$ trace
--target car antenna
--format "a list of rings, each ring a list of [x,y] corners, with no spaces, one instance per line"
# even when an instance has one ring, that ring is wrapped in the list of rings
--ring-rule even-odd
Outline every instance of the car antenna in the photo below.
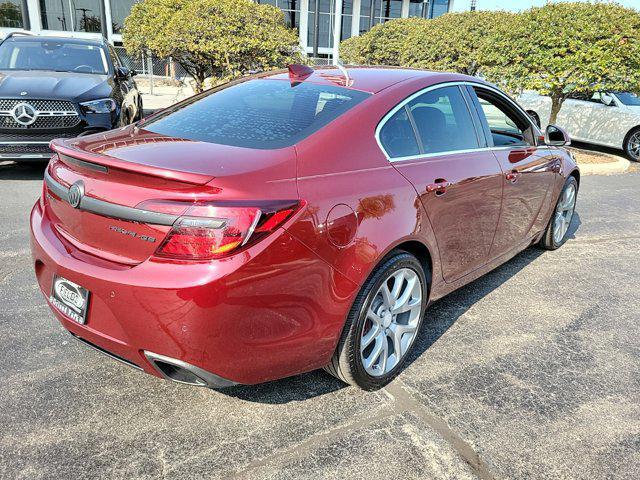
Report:
[[[345,78],[345,86],[349,87],[353,85],[353,82],[349,75],[348,71],[340,60],[337,60],[335,66],[341,71]]]

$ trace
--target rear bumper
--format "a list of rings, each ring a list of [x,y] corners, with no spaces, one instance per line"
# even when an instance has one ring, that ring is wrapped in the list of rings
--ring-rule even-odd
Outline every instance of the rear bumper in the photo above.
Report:
[[[159,366],[156,359],[190,369],[209,386],[227,386],[234,383],[253,384],[293,375],[321,367],[329,363],[348,311],[357,292],[357,285],[339,274],[313,252],[282,230],[241,253],[221,261],[205,263],[188,263],[149,260],[133,267],[115,264],[78,250],[55,233],[37,203],[31,213],[31,248],[37,278],[41,291],[48,300],[54,273],[62,276],[88,289],[91,293],[87,322],[81,326],[51,307],[57,318],[69,332],[104,351],[153,375],[177,380]]]

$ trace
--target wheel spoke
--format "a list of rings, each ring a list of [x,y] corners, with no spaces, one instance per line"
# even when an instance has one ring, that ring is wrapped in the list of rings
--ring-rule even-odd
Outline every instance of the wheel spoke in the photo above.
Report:
[[[575,188],[571,187],[567,189],[567,197],[565,202],[564,205],[565,210],[566,210],[570,209],[573,205],[575,200]]]
[[[396,301],[392,309],[393,314],[400,313],[400,311],[411,299],[412,293],[417,281],[417,276],[414,275],[413,277],[407,280],[406,286],[402,292],[401,296]]]
[[[386,280],[381,287],[380,289],[380,293],[381,293],[384,305],[389,309],[392,308],[392,307],[395,302],[395,300],[390,292]]]
[[[381,333],[382,329],[381,325],[376,325],[374,324],[368,332],[362,337],[361,342],[361,351],[364,351],[379,334]]]
[[[415,308],[420,306],[421,304],[421,298],[411,298],[411,299],[401,306],[396,309],[395,309],[393,313],[398,314],[413,310]]]
[[[382,351],[380,355],[379,368],[381,372],[386,373],[387,371],[387,366],[389,354],[387,337],[384,335],[382,335],[383,339],[382,347]]]
[[[372,323],[376,326],[380,327],[383,325],[383,321],[381,317],[375,312],[373,311],[371,307],[370,307],[367,312],[367,318],[372,321]]]
[[[368,370],[372,368],[376,363],[383,351],[384,345],[386,342],[386,337],[382,332],[375,337],[375,344],[372,350],[368,356],[364,360],[364,367]]]
[[[405,279],[404,273],[402,270],[397,272],[393,275],[394,281],[393,287],[391,291],[391,295],[395,303],[399,297],[401,292],[402,287]]]

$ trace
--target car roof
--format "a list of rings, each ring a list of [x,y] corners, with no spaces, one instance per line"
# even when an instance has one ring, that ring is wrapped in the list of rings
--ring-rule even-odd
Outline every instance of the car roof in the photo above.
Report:
[[[87,45],[100,46],[104,46],[104,41],[99,39],[89,39],[70,37],[58,36],[25,35],[22,34],[18,35],[12,35],[6,38],[1,42],[10,42],[14,41],[27,42],[58,41],[66,43]]]
[[[412,78],[433,78],[434,82],[441,82],[449,77],[451,81],[470,80],[485,83],[476,78],[453,73],[438,72],[416,69],[393,67],[349,67],[344,68],[332,67],[315,67],[310,75],[300,77],[301,82],[325,85],[336,85],[375,94],[391,86]],[[264,75],[262,78],[282,80],[291,80],[288,72],[281,71],[276,73]]]

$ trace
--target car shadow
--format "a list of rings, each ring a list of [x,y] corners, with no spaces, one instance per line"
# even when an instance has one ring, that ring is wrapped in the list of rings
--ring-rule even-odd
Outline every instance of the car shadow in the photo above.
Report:
[[[405,365],[405,369],[441,338],[454,323],[476,303],[502,285],[546,252],[542,249],[534,246],[523,251],[507,262],[471,283],[455,291],[430,305],[424,323],[413,350]],[[281,404],[308,399],[337,391],[347,386],[324,371],[318,370],[312,372],[280,380],[252,386],[238,386],[220,390],[223,394],[251,402],[273,404]],[[570,241],[576,237],[576,233],[582,224],[580,216],[576,211],[567,234]]]
[[[20,164],[13,162],[0,162],[0,180],[42,180],[44,175],[44,171],[48,162],[42,162],[24,163]]]

